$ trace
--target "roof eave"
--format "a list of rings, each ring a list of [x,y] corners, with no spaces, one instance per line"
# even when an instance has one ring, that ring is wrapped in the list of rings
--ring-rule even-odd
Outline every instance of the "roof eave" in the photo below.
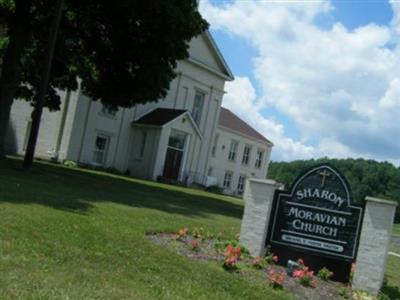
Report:
[[[189,62],[206,70],[211,72],[220,77],[221,77],[227,81],[231,81],[235,78],[233,77],[231,77],[217,70],[202,62],[191,57],[187,58],[186,60]]]
[[[243,133],[225,126],[218,124],[218,128],[228,131],[235,134],[238,134],[248,139],[259,142],[265,144],[266,144],[271,147],[275,146],[274,145],[272,142],[265,138],[266,139],[262,139],[256,138],[247,134],[245,134]]]
[[[209,30],[205,30],[205,35],[213,48],[215,51],[221,63],[225,69],[226,72],[230,81],[234,80],[234,76],[228,65],[223,56]]]

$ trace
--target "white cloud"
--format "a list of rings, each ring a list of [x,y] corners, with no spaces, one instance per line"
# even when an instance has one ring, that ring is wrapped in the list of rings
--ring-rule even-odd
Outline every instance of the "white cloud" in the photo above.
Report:
[[[247,77],[237,77],[234,82],[228,82],[226,86],[227,93],[224,99],[223,106],[231,110],[254,128],[273,142],[275,146],[274,147],[273,153],[282,153],[282,159],[291,159],[292,157],[305,158],[309,158],[313,157],[314,153],[313,147],[307,146],[295,141],[292,139],[285,136],[283,125],[264,117],[260,112],[263,106],[262,102],[257,102],[256,94],[253,85]]]
[[[210,4],[207,0],[202,0],[200,10],[214,28],[247,39],[258,51],[258,55],[254,60],[254,76],[260,83],[262,95],[257,98],[250,81],[243,77],[227,86],[228,93],[224,100],[224,104],[239,114],[275,143],[274,156],[278,159],[292,159],[322,156],[347,157],[359,156],[381,160],[390,160],[398,164],[400,160],[400,122],[395,121],[400,115],[400,47],[396,41],[396,35],[400,35],[400,5],[396,1],[391,2],[394,12],[393,22],[387,26],[370,24],[350,30],[340,23],[336,23],[329,29],[322,29],[315,24],[314,19],[318,16],[329,14],[334,9],[328,1],[277,2],[273,1],[238,1],[218,7]],[[302,136],[300,142],[288,137],[283,125],[263,117],[261,110],[272,106],[293,120],[297,126]],[[391,48],[386,46],[392,42]],[[315,146],[310,146],[312,140]]]

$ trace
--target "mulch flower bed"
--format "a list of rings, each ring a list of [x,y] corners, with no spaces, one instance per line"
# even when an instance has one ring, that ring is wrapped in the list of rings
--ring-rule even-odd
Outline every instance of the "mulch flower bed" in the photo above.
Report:
[[[295,274],[299,277],[291,277],[286,274],[286,268],[274,264],[275,257],[271,254],[264,258],[256,258],[252,257],[242,248],[238,244],[237,239],[229,240],[225,240],[212,236],[207,236],[203,235],[201,230],[196,229],[190,235],[188,229],[182,229],[175,233],[148,233],[148,238],[156,244],[161,246],[175,249],[177,253],[197,261],[213,261],[219,264],[228,271],[243,277],[247,280],[255,282],[264,282],[275,288],[280,288],[290,292],[300,299],[316,300],[339,299],[351,298],[352,291],[349,287],[341,283],[328,280],[326,281],[319,278],[303,264],[303,268]]]

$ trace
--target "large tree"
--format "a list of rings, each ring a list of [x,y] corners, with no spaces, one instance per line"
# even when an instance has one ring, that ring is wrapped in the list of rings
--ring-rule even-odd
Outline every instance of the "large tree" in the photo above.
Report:
[[[176,61],[188,57],[188,44],[191,39],[205,30],[208,25],[198,12],[196,0],[159,0],[155,1],[129,0],[100,1],[96,0],[65,0],[61,24],[57,40],[52,71],[47,92],[45,105],[52,110],[58,109],[61,102],[56,89],[68,89],[75,90],[78,86],[78,77],[83,93],[95,100],[99,100],[109,107],[130,107],[138,103],[152,102],[165,96],[168,90],[170,81],[175,77]],[[0,156],[4,156],[5,135],[9,120],[10,110],[14,99],[19,98],[35,103],[41,79],[42,63],[54,10],[54,0],[0,0],[0,60],[1,64],[0,85]]]

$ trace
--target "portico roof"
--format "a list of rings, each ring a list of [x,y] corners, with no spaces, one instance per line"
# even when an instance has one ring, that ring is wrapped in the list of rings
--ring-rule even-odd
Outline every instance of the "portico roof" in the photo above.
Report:
[[[160,108],[156,108],[156,109],[146,114],[137,120],[133,122],[133,124],[148,125],[158,126],[162,126],[170,122],[178,117],[183,114],[187,112],[187,110],[174,109]]]
[[[193,119],[190,112],[187,110],[176,109],[162,108],[157,108],[152,111],[144,115],[137,120],[132,122],[132,125],[137,126],[163,127],[165,127],[169,124],[173,123],[179,119],[184,117],[189,120],[189,122],[194,130],[202,140],[203,137],[197,124]]]

